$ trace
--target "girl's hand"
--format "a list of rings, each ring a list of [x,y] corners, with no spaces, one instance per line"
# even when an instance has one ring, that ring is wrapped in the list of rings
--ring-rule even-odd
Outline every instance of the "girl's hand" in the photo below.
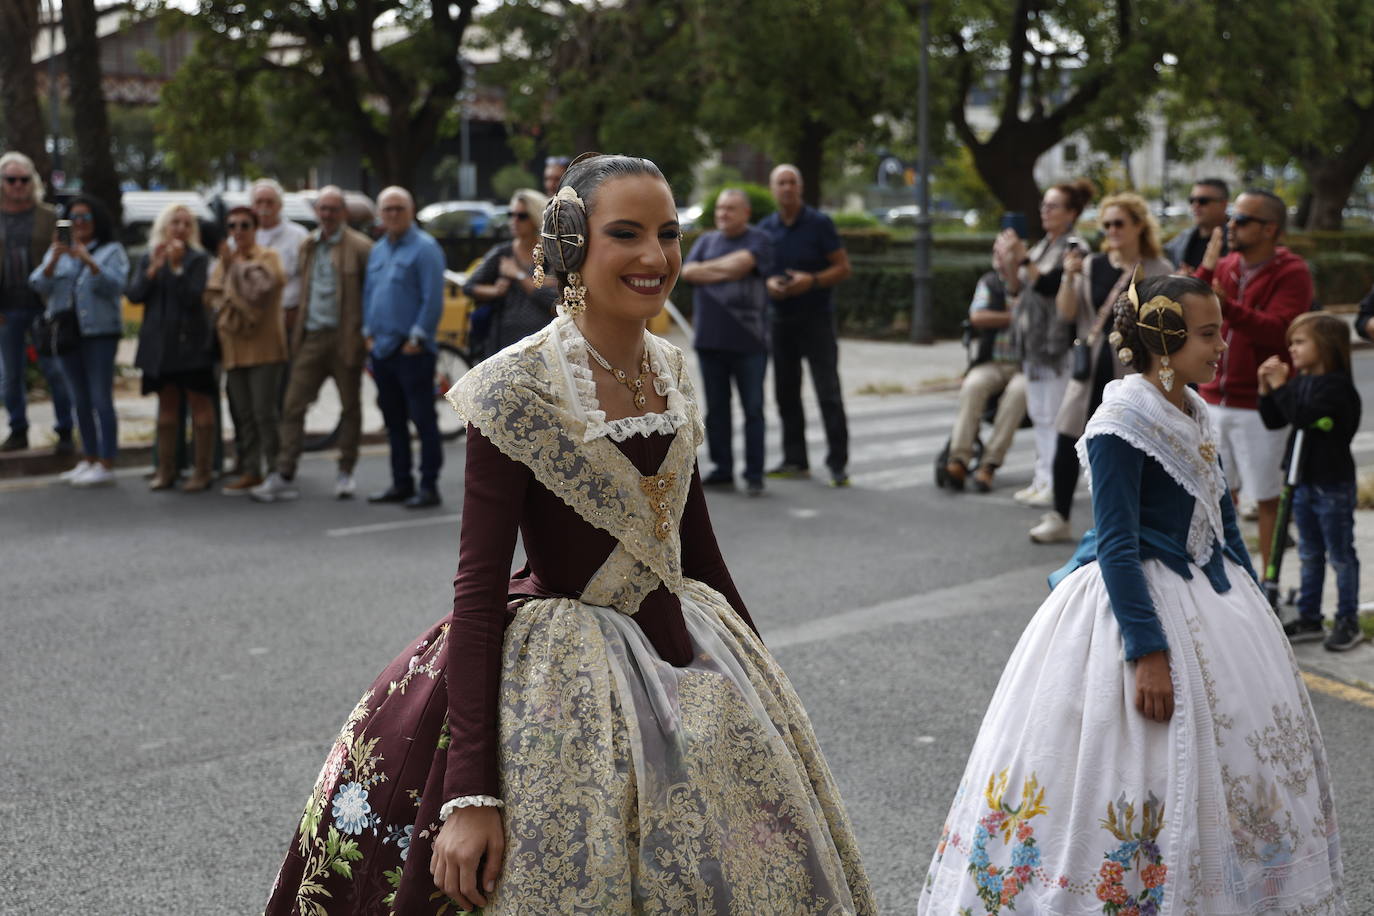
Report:
[[[446,820],[434,842],[430,868],[436,886],[465,909],[471,910],[488,904],[488,896],[494,891],[502,870],[505,848],[501,810],[494,807],[465,807],[453,811]]]
[[[1167,651],[1158,651],[1139,657],[1135,663],[1136,687],[1135,706],[1149,720],[1164,723],[1171,718],[1174,708],[1174,695]]]
[[[1257,378],[1259,394],[1263,395],[1268,394],[1274,389],[1285,385],[1288,378],[1288,366],[1277,356],[1271,356],[1262,363],[1257,370]]]

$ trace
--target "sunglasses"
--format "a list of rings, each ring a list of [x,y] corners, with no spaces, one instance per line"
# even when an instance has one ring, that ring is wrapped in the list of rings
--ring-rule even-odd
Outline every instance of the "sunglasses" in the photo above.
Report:
[[[232,231],[248,230],[254,228],[253,224],[249,221],[245,220],[239,221],[235,220],[228,223],[227,228]]]
[[[31,176],[24,175],[20,176],[12,175],[7,175],[3,177],[8,184],[27,184],[31,182]]]
[[[1274,220],[1239,213],[1231,215],[1230,220],[1236,227],[1243,227],[1252,223],[1269,224],[1274,222]]]
[[[79,214],[74,214],[69,217],[70,221],[74,223],[81,222],[93,222],[93,216],[89,213],[77,213]]]
[[[1116,229],[1125,228],[1128,223],[1124,220],[1106,220],[1102,222],[1103,229]]]
[[[517,221],[526,221],[531,218],[529,212],[510,212],[510,218]]]
[[[1202,196],[1193,196],[1188,198],[1188,204],[1196,206],[1203,206],[1214,203],[1221,202],[1222,198]]]

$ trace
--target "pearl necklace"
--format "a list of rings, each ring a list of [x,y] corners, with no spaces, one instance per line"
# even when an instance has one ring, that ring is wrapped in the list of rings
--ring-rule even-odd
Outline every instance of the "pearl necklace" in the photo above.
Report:
[[[643,390],[645,380],[651,372],[651,368],[646,346],[640,361],[640,372],[632,380],[625,371],[612,366],[584,337],[583,339],[589,354],[602,368],[609,372],[616,381],[623,385],[630,391],[636,408],[643,410],[647,404],[647,398]]]

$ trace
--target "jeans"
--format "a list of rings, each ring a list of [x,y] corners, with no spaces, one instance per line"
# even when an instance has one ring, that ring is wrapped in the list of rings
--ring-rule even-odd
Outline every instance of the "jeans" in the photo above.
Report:
[[[713,349],[697,349],[706,404],[706,428],[709,454],[714,467],[712,476],[733,477],[732,422],[730,384],[734,381],[745,416],[745,479],[752,482],[762,482],[764,471],[764,379],[768,358],[767,353],[750,353]]]
[[[407,355],[398,350],[385,358],[371,357],[370,362],[377,390],[377,402],[383,416],[389,439],[393,486],[401,491],[414,491],[409,424],[414,423],[420,439],[420,489],[435,489],[444,457],[435,408],[434,378],[437,359],[435,353],[426,350],[419,354]]]
[[[1359,564],[1353,541],[1354,511],[1356,503],[1356,482],[1350,481],[1330,484],[1300,484],[1294,491],[1292,509],[1298,535],[1298,550],[1301,566],[1298,608],[1300,617],[1307,620],[1322,620],[1321,599],[1327,561],[1335,572],[1338,595],[1336,617],[1355,620],[1358,606]]]
[[[110,335],[81,339],[77,351],[57,357],[74,403],[83,454],[106,461],[114,461],[118,449],[117,420],[113,397],[114,366],[119,336]]]
[[[3,312],[4,323],[0,325],[0,384],[12,432],[26,432],[28,428],[25,381],[26,347],[34,321],[42,312],[38,309],[16,309]],[[68,389],[55,359],[40,355],[39,367],[49,386],[56,418],[54,428],[58,433],[70,433],[73,426],[73,411]]]
[[[776,319],[773,323],[773,344],[775,396],[782,424],[783,460],[787,464],[803,468],[809,467],[805,435],[805,420],[801,397],[802,359],[807,361],[821,412],[828,446],[827,465],[833,472],[843,473],[848,463],[848,432],[838,371],[838,348],[833,313],[815,312]]]
[[[238,453],[240,473],[250,477],[262,477],[264,466],[270,469],[279,450],[279,420],[278,399],[286,363],[271,363],[230,369],[226,372],[226,389],[236,422],[242,422],[242,427],[236,426],[236,440],[242,449]]]

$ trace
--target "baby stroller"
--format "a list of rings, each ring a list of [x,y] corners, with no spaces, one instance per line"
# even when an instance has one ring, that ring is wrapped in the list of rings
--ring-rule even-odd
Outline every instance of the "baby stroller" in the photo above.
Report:
[[[1000,331],[996,329],[977,330],[968,318],[962,322],[962,341],[968,356],[966,371],[992,359],[995,340]],[[1004,311],[1006,307],[1006,294],[1001,279],[995,271],[989,271],[980,278],[970,312],[981,309]],[[980,433],[975,434],[971,447],[971,457],[968,468],[970,476],[976,472],[982,461],[984,446],[981,436],[981,426],[994,422],[1001,396],[1000,392],[988,400],[980,418]],[[937,488],[951,488],[951,481],[947,469],[952,441],[948,437],[934,460],[934,477]],[[1020,429],[1031,425],[1027,416],[1022,421]]]

